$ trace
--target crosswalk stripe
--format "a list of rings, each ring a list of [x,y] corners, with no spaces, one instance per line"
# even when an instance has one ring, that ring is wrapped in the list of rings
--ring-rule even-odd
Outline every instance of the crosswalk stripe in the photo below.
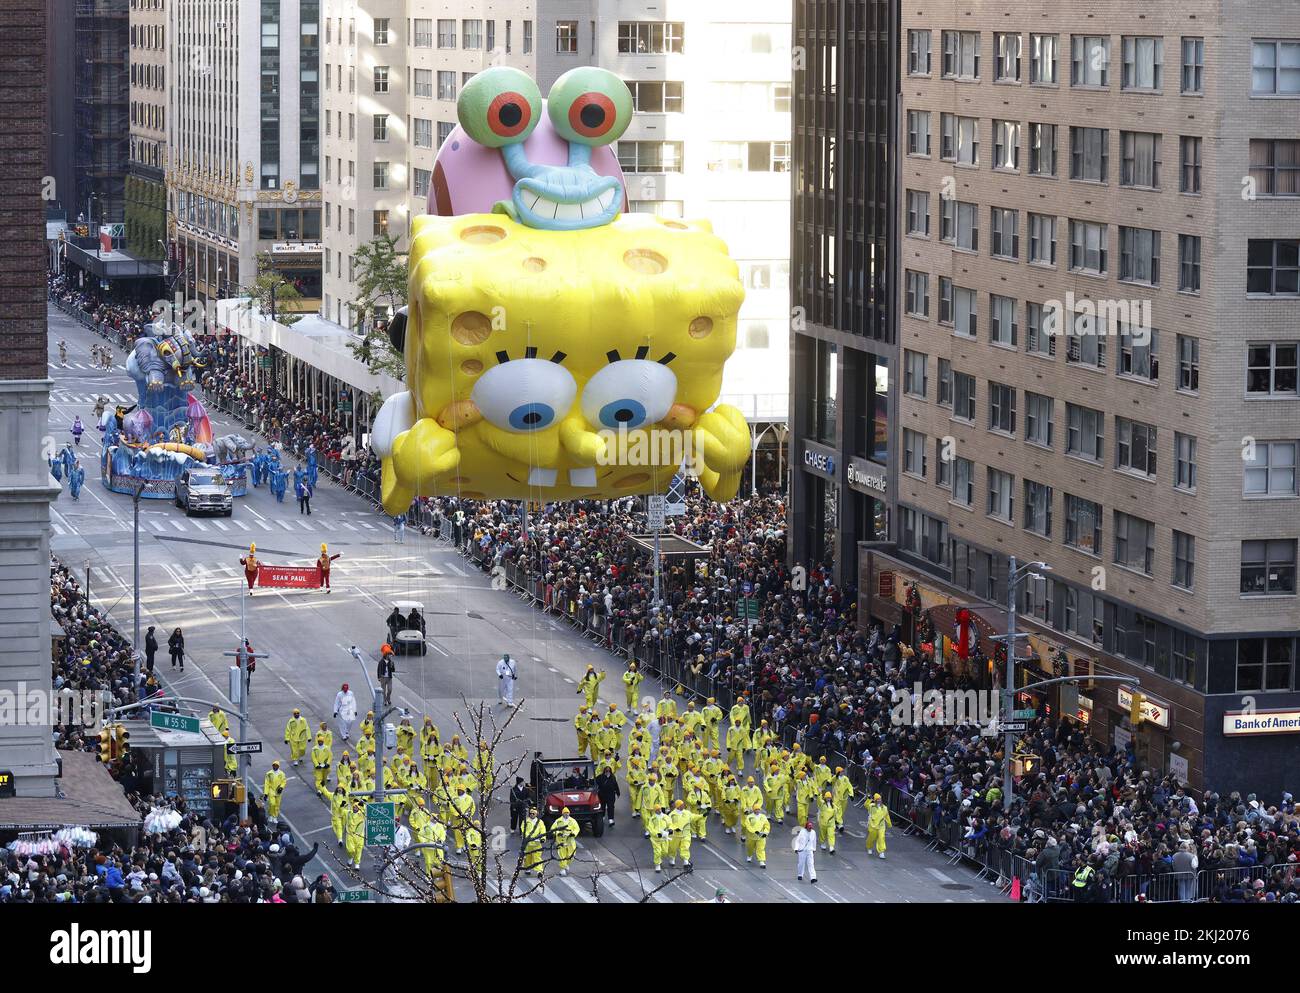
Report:
[[[232,523],[241,529],[246,532],[250,530],[249,526],[243,522],[238,520],[232,521]]]
[[[335,526],[331,523],[322,519],[322,520],[316,522],[321,529],[327,531],[332,531],[336,530]]]
[[[461,567],[452,562],[449,561],[444,563],[445,566],[458,576],[464,577],[467,575]]]
[[[180,522],[174,520],[170,522],[175,529],[180,532],[185,532],[185,526]]]
[[[274,530],[264,521],[259,520],[255,522],[264,530],[269,531],[267,532]]]
[[[201,531],[206,532],[208,529],[206,525],[199,521],[192,521],[193,526],[197,528]]]
[[[277,520],[276,523],[278,523],[284,530],[289,531],[293,530],[290,524],[283,520]]]
[[[156,531],[161,533],[164,529],[161,523],[155,520],[150,519],[148,522],[149,525],[153,527]]]
[[[367,529],[373,530],[376,528],[367,522],[360,521],[361,526]]]
[[[357,529],[351,524],[345,521],[340,522],[344,528],[355,532]]]
[[[590,903],[596,903],[595,898],[582,887],[576,884],[569,879],[562,877],[556,881],[563,884],[580,898],[583,902]]]
[[[220,530],[224,532],[228,532],[230,528],[226,524],[220,521],[213,521],[214,525]]]
[[[553,892],[553,888],[548,884],[540,889],[540,893],[547,902],[554,903],[561,903],[565,902],[559,895]]]
[[[57,523],[52,522],[52,526],[57,535],[64,535],[68,532]]]
[[[309,523],[305,521],[300,520],[297,522],[305,531],[313,531],[315,530]]]
[[[634,898],[620,887],[610,875],[603,875],[600,879],[600,885],[612,893],[620,903],[629,903],[636,902]]]

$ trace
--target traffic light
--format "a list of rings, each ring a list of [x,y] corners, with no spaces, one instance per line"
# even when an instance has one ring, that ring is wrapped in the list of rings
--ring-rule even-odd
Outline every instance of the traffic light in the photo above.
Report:
[[[1136,729],[1143,721],[1142,705],[1144,701],[1144,696],[1139,692],[1135,690],[1131,693],[1130,717],[1131,723]]]
[[[233,779],[220,779],[213,782],[211,788],[212,799],[234,803],[243,803],[246,795],[243,780]]]
[[[433,878],[434,903],[444,903],[455,902],[452,878],[450,870],[444,862],[441,874]]]
[[[99,762],[107,764],[111,762],[113,758],[114,743],[113,740],[113,729],[110,727],[104,727],[98,733],[98,750],[97,757]]]
[[[116,757],[124,757],[130,752],[129,732],[122,723],[115,725]]]

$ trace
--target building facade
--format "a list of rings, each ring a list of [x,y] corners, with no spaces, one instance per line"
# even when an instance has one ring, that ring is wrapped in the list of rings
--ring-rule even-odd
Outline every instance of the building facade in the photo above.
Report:
[[[1210,786],[1238,784],[1247,769],[1260,790],[1295,784],[1294,737],[1223,731],[1225,711],[1300,709],[1294,658],[1300,613],[1295,584],[1300,502],[1295,469],[1300,427],[1295,358],[1300,337],[1300,181],[1300,10],[1289,2],[1188,0],[1141,5],[1101,0],[1085,5],[922,2],[905,6],[896,52],[903,71],[897,220],[901,249],[893,287],[899,304],[898,552],[971,598],[1007,602],[1007,556],[1048,562],[1053,572],[1016,590],[1029,624],[1053,635],[1073,665],[1138,677],[1164,721],[1146,721],[1133,742],[1147,765]],[[1099,737],[1126,744],[1134,732],[1116,688],[1095,684],[1089,719]]]
[[[166,0],[130,0],[129,23],[129,106],[130,131],[128,169],[124,187],[125,207],[124,213],[126,245],[129,251],[139,258],[159,259],[166,254],[167,223],[165,174],[167,162],[166,116]]]
[[[477,72],[492,65],[511,65],[535,76],[533,0],[467,0],[463,2],[424,0],[324,0],[323,182],[324,200],[322,317],[343,327],[356,326],[357,273],[356,248],[386,234],[396,239],[398,252],[408,249],[411,219],[425,212],[436,152],[456,124],[456,100],[461,87]]]
[[[793,562],[826,564],[841,583],[854,581],[858,543],[893,538],[891,506],[898,471],[894,446],[898,365],[894,321],[895,213],[898,4],[891,0],[795,0],[792,42],[801,58],[794,73],[793,111],[791,253],[793,324],[791,336],[790,553]]]
[[[73,128],[74,140],[75,209],[68,209],[69,220],[83,214],[91,228],[107,223],[121,223],[126,209],[124,188],[129,151],[128,0],[81,0],[75,6],[74,36],[73,41],[75,55]]]
[[[320,3],[316,0],[167,0],[167,162],[169,248],[177,290],[187,299],[210,300],[252,285],[260,265],[268,266],[299,288],[302,310],[315,311],[320,304]]]

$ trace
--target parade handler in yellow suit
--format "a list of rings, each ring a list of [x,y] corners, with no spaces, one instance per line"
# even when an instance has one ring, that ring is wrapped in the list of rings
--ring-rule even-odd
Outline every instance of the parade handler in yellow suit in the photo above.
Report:
[[[869,854],[874,847],[878,854],[879,858],[884,859],[886,850],[886,827],[892,827],[892,823],[888,809],[881,801],[881,797],[878,793],[873,795],[872,801],[868,806],[868,821],[866,841],[866,848]]]

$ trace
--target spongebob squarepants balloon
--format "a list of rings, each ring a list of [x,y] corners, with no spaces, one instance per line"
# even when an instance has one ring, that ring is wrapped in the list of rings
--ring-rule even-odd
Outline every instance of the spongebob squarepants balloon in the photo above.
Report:
[[[664,492],[681,465],[695,473],[715,501],[734,497],[750,450],[748,426],[738,410],[717,403],[724,364],[734,350],[737,312],[744,297],[736,266],[708,223],[625,213],[621,171],[610,147],[628,126],[633,107],[627,85],[608,71],[584,66],[561,75],[544,102],[534,81],[520,70],[498,66],[479,73],[464,87],[458,102],[459,125],[445,141],[437,158],[430,194],[430,215],[415,218],[410,256],[409,315],[403,344],[409,391],[389,397],[374,423],[372,445],[383,461],[382,500],[388,513],[401,513],[416,495],[457,495],[472,499],[510,498],[543,501]]]

